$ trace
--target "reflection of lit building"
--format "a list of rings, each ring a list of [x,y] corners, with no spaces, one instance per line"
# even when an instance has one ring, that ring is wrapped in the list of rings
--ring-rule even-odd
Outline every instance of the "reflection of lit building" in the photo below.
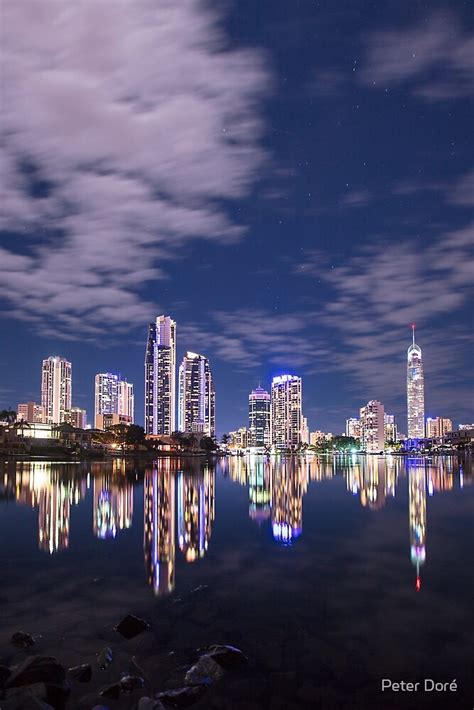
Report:
[[[415,324],[412,325],[413,337],[413,342],[409,347],[407,353],[407,409],[408,431],[408,438],[411,439],[423,438],[425,433],[424,418],[424,378],[422,356],[421,348],[415,342]]]
[[[144,487],[144,551],[145,565],[148,581],[157,595],[168,594],[174,590],[175,562],[175,473],[171,469],[169,459],[161,461],[160,470],[154,470],[145,474]]]
[[[271,392],[271,437],[272,445],[282,449],[295,447],[301,443],[302,413],[302,378],[292,375],[281,375],[273,378]]]
[[[215,436],[215,390],[209,361],[205,356],[191,352],[186,352],[179,369],[179,386],[178,423],[179,431],[190,433],[201,433],[211,437]]]
[[[250,445],[256,447],[265,447],[270,445],[270,394],[265,390],[259,386],[249,394],[249,430],[251,434],[250,439]]]
[[[93,480],[93,531],[95,536],[101,539],[115,538],[118,531],[131,527],[133,515],[133,486],[126,482],[114,483],[108,476],[96,476]]]
[[[17,412],[17,421],[24,421],[34,423],[43,423],[44,419],[44,407],[36,402],[18,403]]]
[[[420,567],[424,562],[426,558],[425,541],[426,543],[426,478],[424,466],[416,465],[409,467],[409,509],[410,531],[411,561],[416,567],[417,574],[416,585],[417,590],[421,588]]]
[[[202,474],[190,474],[180,473],[178,480],[178,532],[179,546],[187,562],[192,562],[199,558],[204,556],[208,548],[212,525],[215,513],[215,473],[206,466]]]
[[[58,356],[52,356],[42,361],[41,403],[44,410],[44,422],[50,424],[54,424],[63,423],[65,412],[71,409],[71,396],[72,368],[71,363],[64,359]]]
[[[248,487],[249,495],[249,514],[250,518],[260,524],[270,517],[272,490],[271,462],[259,458],[251,458],[249,465]]]
[[[434,438],[441,437],[448,433],[453,431],[452,419],[440,417],[432,418],[428,417],[426,420],[426,438]]]
[[[145,359],[145,434],[158,434],[171,435],[176,429],[175,421],[176,401],[176,322],[168,316],[159,315],[154,323],[149,325]]]
[[[272,485],[272,506],[271,515],[273,536],[276,541],[288,544],[298,538],[302,532],[303,496],[307,489],[308,482],[307,477],[308,471],[301,461],[294,460],[282,461],[280,465],[275,466]]]
[[[360,424],[361,446],[368,453],[376,453],[383,452],[385,443],[384,434],[384,408],[383,404],[376,400],[370,400],[365,407],[360,408]]]

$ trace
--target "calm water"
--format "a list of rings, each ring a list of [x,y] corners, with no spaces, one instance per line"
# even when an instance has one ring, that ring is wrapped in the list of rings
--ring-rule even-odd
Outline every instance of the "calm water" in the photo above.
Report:
[[[474,478],[471,459],[418,459],[353,457],[271,460],[249,457],[218,461],[163,459],[154,464],[116,461],[110,463],[70,464],[13,461],[0,466],[0,563],[1,571],[0,662],[14,663],[25,654],[9,645],[10,634],[20,629],[39,636],[36,651],[55,655],[67,666],[92,660],[103,645],[112,645],[116,656],[110,670],[95,673],[92,684],[75,688],[69,707],[91,708],[97,701],[97,689],[138,664],[153,690],[179,686],[197,648],[216,643],[234,643],[250,657],[246,668],[212,688],[197,708],[349,708],[472,707],[474,702],[473,643],[474,568],[473,563]],[[458,693],[380,694],[381,679],[457,681]],[[128,612],[147,618],[153,630],[126,642],[112,628]],[[107,702],[109,707],[134,707],[135,699]]]

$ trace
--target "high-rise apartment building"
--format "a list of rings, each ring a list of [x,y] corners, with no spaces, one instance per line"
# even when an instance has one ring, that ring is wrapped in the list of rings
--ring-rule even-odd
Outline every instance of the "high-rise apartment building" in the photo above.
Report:
[[[434,438],[441,437],[448,433],[453,431],[452,419],[440,417],[432,418],[427,417],[426,422],[426,438]]]
[[[171,435],[176,429],[176,322],[168,316],[161,315],[157,317],[155,322],[149,325],[145,357],[145,433],[150,434],[160,434]]]
[[[292,448],[301,443],[301,436],[303,419],[302,414],[302,381],[300,377],[285,374],[273,378],[271,392],[271,443],[277,448]]]
[[[356,438],[360,438],[360,419],[353,417],[346,420],[346,436]]]
[[[17,421],[25,421],[31,423],[44,423],[44,410],[43,406],[35,402],[19,403],[17,409]]]
[[[77,428],[85,429],[87,425],[87,414],[86,410],[78,407],[73,407],[65,413],[64,421]]]
[[[407,353],[407,408],[408,438],[423,438],[425,433],[424,419],[425,415],[424,410],[424,378],[422,356],[421,348],[415,342],[415,324],[412,324],[413,342],[409,347]]]
[[[360,412],[361,446],[368,453],[376,453],[383,452],[385,443],[384,408],[383,404],[376,400],[370,400],[365,407],[361,407]]]
[[[50,356],[42,362],[41,404],[44,410],[44,422],[50,424],[57,424],[63,422],[65,417],[65,412],[71,408],[72,392],[72,364],[65,359],[58,356]]]
[[[398,441],[398,436],[397,427],[394,415],[384,413],[384,435],[386,443]]]
[[[211,437],[215,437],[215,390],[209,360],[205,356],[188,351],[184,356],[179,369],[179,386],[178,423],[179,431],[190,433],[201,433]]]
[[[249,394],[249,417],[250,445],[256,447],[265,447],[270,445],[270,395],[266,390],[259,386]]]
[[[116,415],[124,421],[128,423],[133,423],[134,419],[134,393],[133,384],[121,379],[119,375],[112,373],[98,373],[95,377],[95,410],[94,425],[96,429],[104,429],[104,417],[111,415]]]

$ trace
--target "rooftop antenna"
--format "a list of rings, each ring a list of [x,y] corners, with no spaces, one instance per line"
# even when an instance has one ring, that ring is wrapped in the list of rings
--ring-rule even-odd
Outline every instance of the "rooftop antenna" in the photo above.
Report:
[[[415,344],[415,333],[416,323],[412,323],[411,325],[413,338],[413,347]]]

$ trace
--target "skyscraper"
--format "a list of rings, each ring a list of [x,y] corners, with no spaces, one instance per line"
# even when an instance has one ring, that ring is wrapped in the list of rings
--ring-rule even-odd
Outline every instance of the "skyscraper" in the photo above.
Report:
[[[376,400],[370,400],[366,406],[360,409],[360,418],[361,446],[368,453],[378,453],[384,450],[385,439],[384,434],[385,429],[384,412],[384,408],[383,404]]]
[[[409,347],[407,353],[407,410],[408,432],[408,438],[423,438],[425,433],[424,420],[424,378],[421,348],[415,343],[415,324],[412,324],[413,342]]]
[[[112,373],[98,373],[95,377],[95,428],[100,429],[104,427],[104,415],[117,415],[125,421],[129,423],[133,423],[134,417],[134,395],[133,384],[121,379],[119,375]]]
[[[169,435],[176,430],[176,322],[168,316],[161,315],[157,317],[155,322],[149,325],[145,359],[145,433],[150,434],[162,434]]]
[[[393,442],[397,442],[398,438],[397,423],[396,425],[395,416],[390,414],[385,413],[384,416],[385,442],[388,443]]]
[[[278,448],[290,448],[298,445],[301,441],[302,419],[302,378],[292,375],[281,375],[273,378],[271,392],[271,444]]]
[[[434,438],[441,437],[448,433],[453,431],[452,419],[440,417],[432,418],[428,417],[426,420],[426,438]]]
[[[358,418],[352,417],[346,420],[346,436],[356,438],[360,438],[360,422]]]
[[[260,386],[249,393],[249,425],[251,446],[260,447],[264,447],[270,445],[270,394]]]
[[[44,411],[44,423],[53,424],[57,424],[63,422],[65,417],[65,412],[71,408],[72,390],[72,364],[65,359],[58,356],[51,356],[43,361],[42,368],[41,403]]]
[[[178,423],[179,431],[190,433],[202,433],[211,437],[215,436],[215,392],[212,375],[208,359],[202,355],[187,351],[179,368],[179,419]]]

